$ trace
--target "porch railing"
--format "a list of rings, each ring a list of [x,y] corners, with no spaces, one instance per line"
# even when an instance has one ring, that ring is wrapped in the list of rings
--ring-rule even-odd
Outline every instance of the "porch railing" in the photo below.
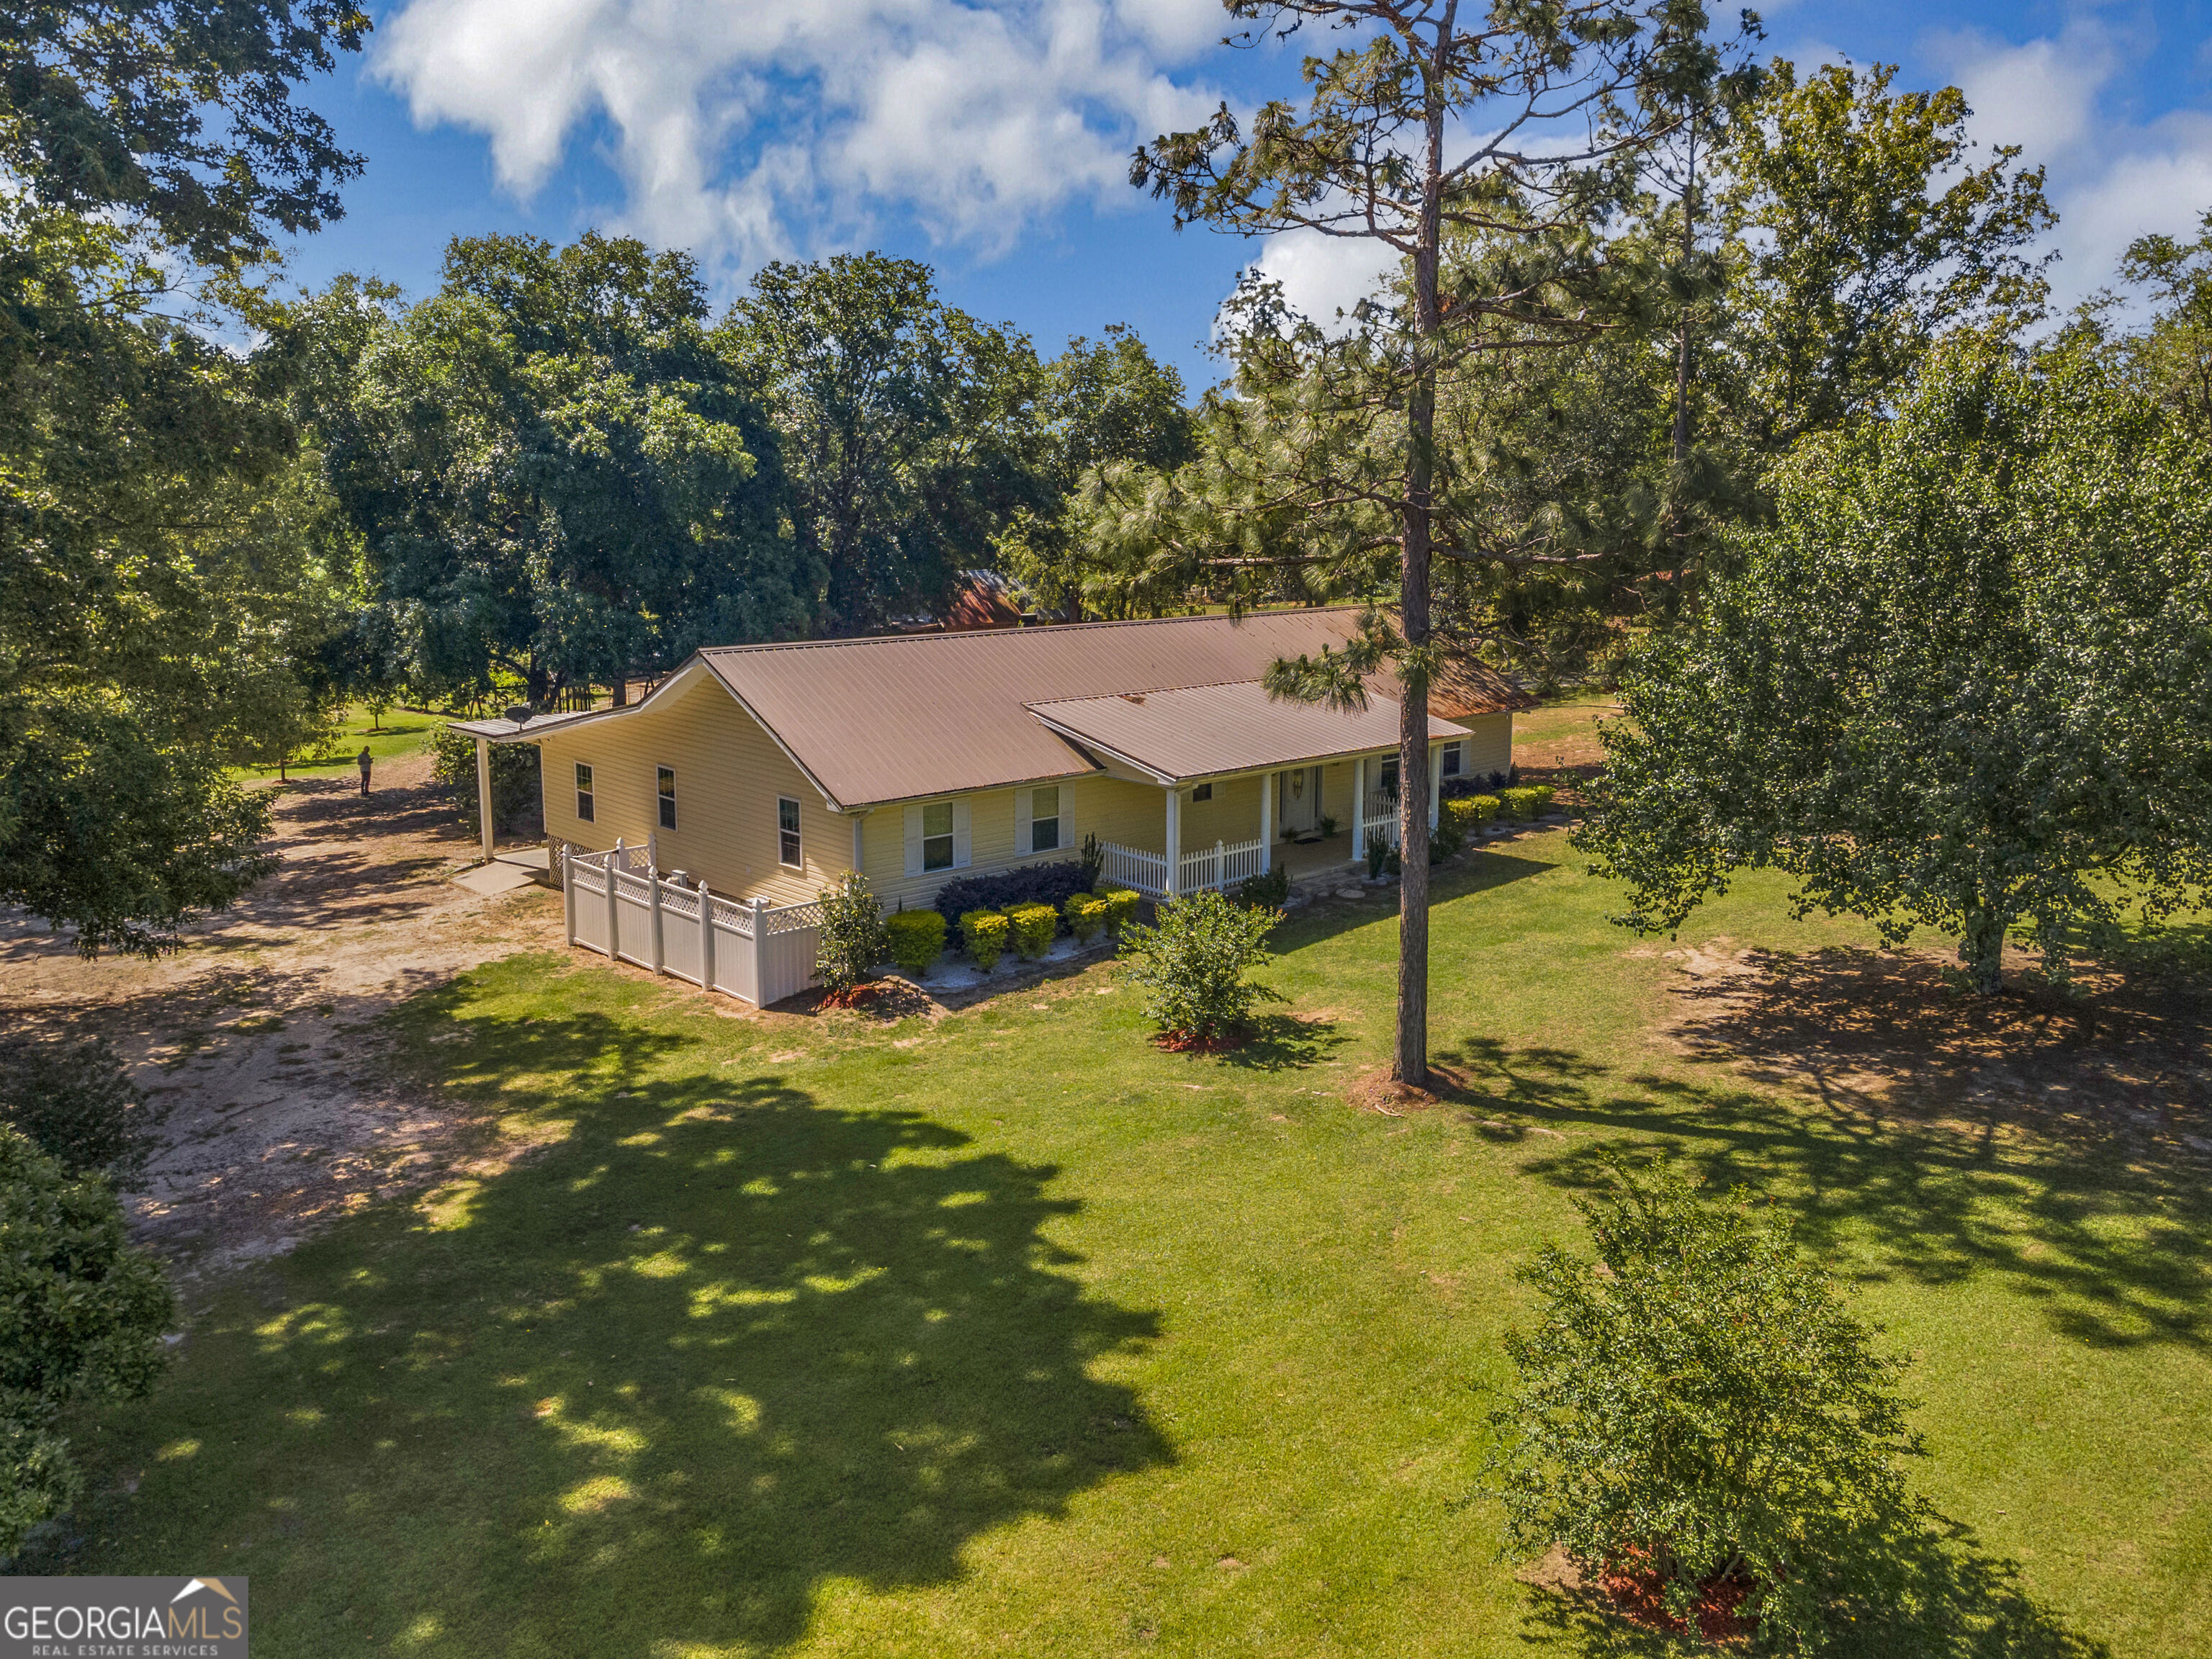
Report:
[[[1365,842],[1371,842],[1379,837],[1386,846],[1395,849],[1400,845],[1401,826],[1397,808],[1393,804],[1379,813],[1367,817],[1362,826]]]
[[[1099,845],[1105,860],[1101,872],[1105,879],[1157,898],[1164,896],[1166,883],[1166,860],[1164,854],[1157,854],[1103,841]]]
[[[1234,844],[1218,841],[1212,847],[1183,854],[1179,860],[1178,892],[1224,889],[1261,872],[1262,842],[1255,839]],[[1166,896],[1166,856],[1110,842],[1099,843],[1104,858],[1103,873],[1105,879],[1134,889],[1155,899]]]
[[[569,943],[763,1006],[802,991],[814,978],[822,915],[817,902],[773,908],[761,898],[745,903],[714,895],[703,886],[659,875],[651,866],[649,852],[620,842],[599,854],[562,849],[560,867]]]
[[[1185,854],[1181,860],[1179,890],[1184,892],[1224,889],[1243,879],[1261,873],[1262,843],[1255,839],[1234,844],[1217,841],[1213,848]]]

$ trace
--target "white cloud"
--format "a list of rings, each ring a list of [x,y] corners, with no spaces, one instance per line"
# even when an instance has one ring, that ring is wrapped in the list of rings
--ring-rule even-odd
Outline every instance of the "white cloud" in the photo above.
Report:
[[[2064,305],[2112,282],[2120,254],[2132,240],[2153,230],[2190,234],[2212,201],[2212,116],[2179,110],[2146,123],[2128,118],[2121,95],[2129,71],[2154,52],[2175,50],[2182,44],[2123,28],[2089,11],[2077,14],[2058,33],[2014,45],[1974,31],[1932,35],[1927,44],[1931,59],[1961,86],[1974,112],[1970,131],[1984,145],[2020,144],[2024,164],[2047,167],[2046,191],[2061,219],[2051,242],[2064,256],[2052,272],[2055,296]]]
[[[453,123],[486,133],[501,183],[526,198],[562,165],[580,127],[603,117],[611,132],[608,159],[625,184],[628,227],[738,269],[795,250],[831,228],[855,228],[885,209],[911,210],[934,236],[996,252],[1012,245],[1031,220],[1073,199],[1136,202],[1126,182],[1127,155],[1137,139],[1203,119],[1217,96],[1174,75],[1171,67],[1203,46],[1197,20],[1222,16],[1215,0],[1006,0],[986,5],[952,0],[410,0],[380,31],[374,72],[405,94],[418,124]]]
[[[1328,236],[1310,230],[1293,230],[1269,237],[1255,264],[1261,275],[1279,282],[1289,306],[1327,329],[1334,330],[1339,312],[1349,314],[1359,301],[1378,292],[1398,263],[1394,251],[1370,239]]]

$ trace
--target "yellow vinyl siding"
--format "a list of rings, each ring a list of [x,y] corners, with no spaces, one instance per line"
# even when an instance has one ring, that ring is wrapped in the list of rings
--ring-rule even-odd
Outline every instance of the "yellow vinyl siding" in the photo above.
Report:
[[[716,682],[703,677],[647,708],[540,740],[548,834],[595,851],[611,847],[618,836],[633,845],[657,835],[659,866],[702,878],[717,892],[740,898],[763,896],[779,904],[805,901],[851,865],[851,819],[830,811],[821,795],[771,738]],[[804,870],[778,864],[777,797],[794,799],[799,805]],[[671,831],[659,829],[657,773],[661,765],[675,770],[678,827]],[[586,823],[574,816],[574,766],[580,760],[593,768],[595,818]]]
[[[1513,763],[1512,715],[1509,713],[1468,717],[1450,723],[1464,726],[1470,734],[1466,743],[1462,770],[1466,775],[1482,777],[1491,773],[1508,771]]]

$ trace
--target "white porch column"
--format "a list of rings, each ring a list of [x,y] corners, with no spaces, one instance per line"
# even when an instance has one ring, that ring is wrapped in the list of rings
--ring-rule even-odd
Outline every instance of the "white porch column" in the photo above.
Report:
[[[1429,751],[1429,827],[1432,832],[1437,828],[1440,817],[1440,787],[1441,783],[1440,750],[1438,745],[1431,744]]]
[[[494,857],[495,830],[493,819],[489,740],[479,735],[475,739],[477,775],[482,852],[484,860],[489,861]]]
[[[1273,812],[1278,774],[1268,773],[1261,775],[1260,859],[1260,872],[1263,876],[1272,870],[1272,844],[1273,837]]]
[[[1165,789],[1165,869],[1163,885],[1170,898],[1177,896],[1179,884],[1180,845],[1180,788],[1170,787]]]
[[[1366,761],[1364,757],[1355,758],[1353,781],[1354,808],[1352,820],[1352,859],[1356,864],[1365,858],[1364,799],[1366,793],[1365,775]]]

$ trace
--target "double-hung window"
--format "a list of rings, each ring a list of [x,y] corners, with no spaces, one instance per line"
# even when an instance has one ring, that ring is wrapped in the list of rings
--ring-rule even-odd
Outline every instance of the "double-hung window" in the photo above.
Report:
[[[1396,758],[1384,760],[1381,765],[1378,783],[1379,792],[1385,796],[1395,799],[1398,795],[1400,787],[1400,763]]]
[[[1041,853],[1056,850],[1063,844],[1060,831],[1060,789],[1057,787],[1036,787],[1032,793],[1029,853]]]
[[[663,766],[657,769],[659,823],[662,830],[674,830],[677,827],[676,781],[673,769]]]
[[[955,868],[956,846],[954,802],[943,801],[926,804],[921,810],[921,867],[924,873]]]
[[[803,868],[800,829],[799,803],[794,799],[780,797],[777,800],[779,860],[782,865],[794,868]]]
[[[592,769],[589,763],[577,763],[574,767],[575,782],[575,814],[580,821],[594,822],[595,813]]]
[[[1210,801],[1213,796],[1213,785],[1210,782],[1195,786],[1193,789],[1191,798],[1194,803]]]
[[[1460,775],[1463,769],[1464,744],[1457,742],[1446,745],[1441,751],[1440,777],[1449,778]]]

